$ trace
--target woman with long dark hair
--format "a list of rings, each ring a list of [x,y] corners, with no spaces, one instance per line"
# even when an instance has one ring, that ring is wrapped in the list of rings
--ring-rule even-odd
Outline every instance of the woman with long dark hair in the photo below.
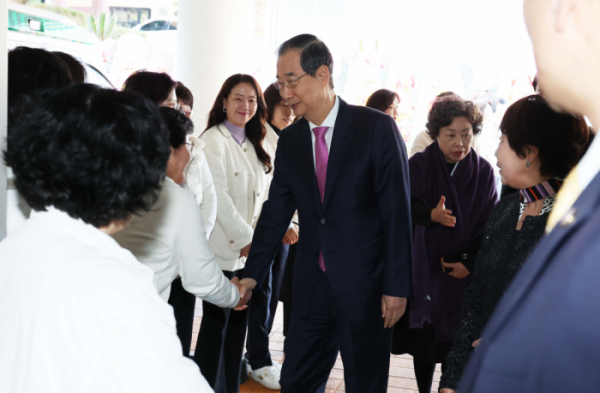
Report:
[[[387,89],[380,89],[373,93],[366,102],[365,106],[382,111],[390,116],[395,120],[398,114],[397,109],[400,102],[400,98],[397,93]]]
[[[263,204],[267,197],[272,175],[272,152],[265,140],[266,106],[260,86],[251,75],[237,74],[227,79],[221,89],[210,112],[207,127],[201,137],[206,146],[204,151],[213,176],[217,199],[217,215],[216,224],[210,239],[210,247],[225,276],[231,279],[235,277],[241,278],[250,247],[255,226]],[[239,392],[241,360],[245,337],[248,314],[247,310],[232,313],[230,309],[224,309],[203,301],[203,317],[195,353],[195,359],[205,377],[216,392]]]

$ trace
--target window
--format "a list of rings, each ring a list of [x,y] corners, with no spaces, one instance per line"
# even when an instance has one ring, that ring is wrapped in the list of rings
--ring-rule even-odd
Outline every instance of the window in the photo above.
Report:
[[[117,19],[116,24],[123,27],[131,28],[144,22],[150,19],[151,15],[151,10],[148,8],[124,7],[109,7],[111,15],[116,15]]]
[[[151,22],[143,26],[140,30],[143,31],[156,31],[167,30],[168,28],[168,22],[163,20],[161,20],[157,21]]]

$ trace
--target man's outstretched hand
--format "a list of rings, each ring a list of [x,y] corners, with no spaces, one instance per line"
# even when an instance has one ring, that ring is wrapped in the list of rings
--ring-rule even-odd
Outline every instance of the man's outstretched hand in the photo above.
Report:
[[[392,328],[402,316],[406,310],[407,300],[406,298],[396,297],[384,295],[382,297],[382,316],[385,320],[384,325],[385,328]]]
[[[234,310],[239,311],[246,309],[248,307],[247,304],[251,298],[252,292],[256,285],[256,281],[249,278],[245,278],[240,281],[236,276],[230,281],[237,286],[240,293],[240,301]]]
[[[252,292],[251,290],[248,290],[242,285],[237,277],[234,277],[229,281],[237,287],[240,295],[240,299],[236,307],[234,307],[234,310],[239,311],[246,309],[248,306],[247,304],[251,298]]]

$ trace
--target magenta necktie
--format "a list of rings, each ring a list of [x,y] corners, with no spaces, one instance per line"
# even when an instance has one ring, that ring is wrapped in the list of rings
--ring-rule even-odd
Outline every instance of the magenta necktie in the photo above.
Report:
[[[315,144],[315,151],[316,173],[317,181],[321,203],[323,203],[324,199],[326,181],[328,160],[328,150],[325,135],[329,127],[315,127],[313,130],[316,139]],[[322,271],[325,272],[326,268],[324,262],[323,254],[320,250],[318,264]]]

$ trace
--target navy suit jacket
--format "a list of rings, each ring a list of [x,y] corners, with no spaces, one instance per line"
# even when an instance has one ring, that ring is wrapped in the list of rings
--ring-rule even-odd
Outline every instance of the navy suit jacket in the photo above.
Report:
[[[323,252],[327,277],[336,303],[344,317],[352,321],[361,321],[381,315],[381,298],[383,294],[400,297],[408,297],[412,288],[412,238],[411,229],[409,175],[406,148],[393,119],[381,112],[363,107],[351,106],[340,99],[339,112],[335,123],[329,156],[324,203],[320,201],[316,178],[310,127],[307,120],[303,119],[281,131],[276,154],[274,175],[268,199],[264,204],[253,238],[251,250],[245,267],[244,276],[263,282],[296,208],[299,214],[300,234],[293,278],[294,312],[301,316],[308,315],[316,272],[320,270],[318,263],[319,250]]]
[[[597,369],[600,362],[600,176],[596,176],[580,196],[571,211],[576,219],[571,223],[563,219],[539,245],[517,275],[497,307],[482,336],[481,342],[470,362],[460,383],[458,393],[483,392],[487,393],[506,392],[591,392],[600,390],[600,374]]]

